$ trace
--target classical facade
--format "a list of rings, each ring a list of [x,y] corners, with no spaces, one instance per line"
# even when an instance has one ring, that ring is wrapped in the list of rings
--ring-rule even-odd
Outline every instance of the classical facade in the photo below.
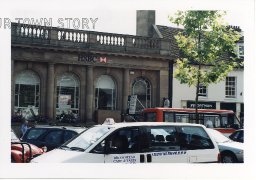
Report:
[[[128,96],[136,94],[140,103],[135,110],[139,111],[145,107],[150,107],[161,106],[161,99],[168,97],[169,71],[169,64],[175,58],[171,56],[170,47],[170,42],[159,38],[148,37],[148,29],[151,29],[144,23],[151,23],[154,17],[150,19],[144,18],[155,13],[154,11],[142,11],[138,15],[138,28],[141,32],[136,36],[67,29],[60,29],[53,27],[34,26],[23,24],[12,24],[12,116],[21,116],[26,118],[45,117],[52,121],[59,120],[65,116],[67,120],[74,118],[86,123],[101,123],[107,117],[113,117],[118,121],[120,121],[122,113],[126,113]]]

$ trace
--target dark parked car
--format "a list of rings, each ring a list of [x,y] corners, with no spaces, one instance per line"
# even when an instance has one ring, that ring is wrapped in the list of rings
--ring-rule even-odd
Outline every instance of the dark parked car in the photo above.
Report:
[[[87,128],[83,127],[70,127],[50,126],[37,126],[29,129],[26,132],[22,137],[21,140],[23,142],[27,142],[35,145],[39,147],[43,147],[46,146],[48,151],[52,150],[58,147],[70,139],[74,137]]]
[[[234,141],[240,142],[243,143],[244,141],[244,131],[245,130],[241,129],[239,130],[238,130],[232,133],[232,134],[228,137]]]

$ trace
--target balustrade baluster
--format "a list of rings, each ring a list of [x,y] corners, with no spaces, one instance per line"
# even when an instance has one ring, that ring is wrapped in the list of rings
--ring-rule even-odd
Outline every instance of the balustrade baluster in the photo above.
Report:
[[[134,37],[132,40],[133,47],[137,46],[136,45],[136,41]]]
[[[69,34],[69,32],[65,32],[66,38],[65,40],[69,41],[68,40],[70,39]]]
[[[106,42],[106,36],[104,34],[103,39],[103,43],[105,46]]]
[[[85,41],[83,42],[88,42],[88,35],[86,34],[84,34],[84,39]]]
[[[80,32],[79,34],[78,32],[76,38],[77,36],[77,42],[81,42],[80,36]]]
[[[49,30],[45,30],[45,39],[49,39]]]
[[[37,33],[36,37],[39,38],[40,36],[40,29],[38,27],[36,33],[37,31]]]
[[[110,36],[108,36],[107,40],[107,44],[110,45]]]
[[[69,36],[69,41],[72,41],[72,33],[70,32],[68,32]]]
[[[118,44],[116,45],[120,46],[120,37],[118,37]]]
[[[25,36],[28,37],[28,28],[25,28]]]
[[[45,39],[45,36],[44,29],[41,29],[40,32],[40,37],[41,39]]]
[[[102,38],[100,38],[101,40],[101,44],[105,43],[104,42],[104,38],[102,34],[100,37]]]
[[[124,46],[125,42],[124,41],[124,37],[122,37],[122,46]]]
[[[76,42],[77,42],[77,36],[76,32],[73,32],[73,41]]]
[[[23,30],[22,32],[23,27],[20,26],[19,30],[20,28],[20,36],[23,36]]]
[[[83,33],[80,33],[80,42],[84,42],[83,39]]]

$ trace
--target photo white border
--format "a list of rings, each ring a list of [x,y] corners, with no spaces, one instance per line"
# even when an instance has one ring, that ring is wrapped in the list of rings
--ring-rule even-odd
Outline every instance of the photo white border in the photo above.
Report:
[[[43,1],[38,1],[34,0],[24,1],[13,0],[1,5],[0,17],[37,16],[43,12],[42,16],[57,16],[52,12],[61,13],[65,16],[65,12],[72,11],[86,11],[86,9],[92,9],[96,11],[105,10],[109,10],[109,13],[122,12],[122,10],[133,10],[146,9],[159,10],[163,9],[178,10],[192,9],[193,10],[203,9],[208,10],[228,10],[241,12],[241,17],[245,18],[246,24],[244,31],[245,33],[245,56],[244,87],[245,119],[245,164],[141,164],[131,165],[109,164],[14,164],[10,163],[10,131],[11,83],[11,36],[10,29],[6,29],[0,28],[0,62],[1,94],[0,92],[1,106],[0,112],[1,116],[0,137],[0,178],[18,178],[63,179],[71,178],[82,179],[146,179],[231,179],[247,179],[255,177],[254,165],[256,161],[254,143],[256,138],[254,129],[256,120],[255,113],[255,95],[256,89],[254,72],[256,67],[255,60],[255,1],[253,0],[215,0],[208,1],[198,0],[192,1],[187,0],[180,2],[169,0],[156,1],[150,0],[131,1],[125,0],[120,1],[114,0],[103,1],[97,0],[71,1],[64,0],[60,1],[47,0]],[[115,26],[122,26],[122,24],[118,24]]]

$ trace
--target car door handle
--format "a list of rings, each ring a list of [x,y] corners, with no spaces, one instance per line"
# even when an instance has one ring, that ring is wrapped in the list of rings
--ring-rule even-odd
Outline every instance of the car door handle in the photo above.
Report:
[[[144,154],[141,154],[140,157],[140,163],[144,163],[145,162],[145,158]]]
[[[147,162],[152,162],[152,155],[151,154],[147,154]]]

